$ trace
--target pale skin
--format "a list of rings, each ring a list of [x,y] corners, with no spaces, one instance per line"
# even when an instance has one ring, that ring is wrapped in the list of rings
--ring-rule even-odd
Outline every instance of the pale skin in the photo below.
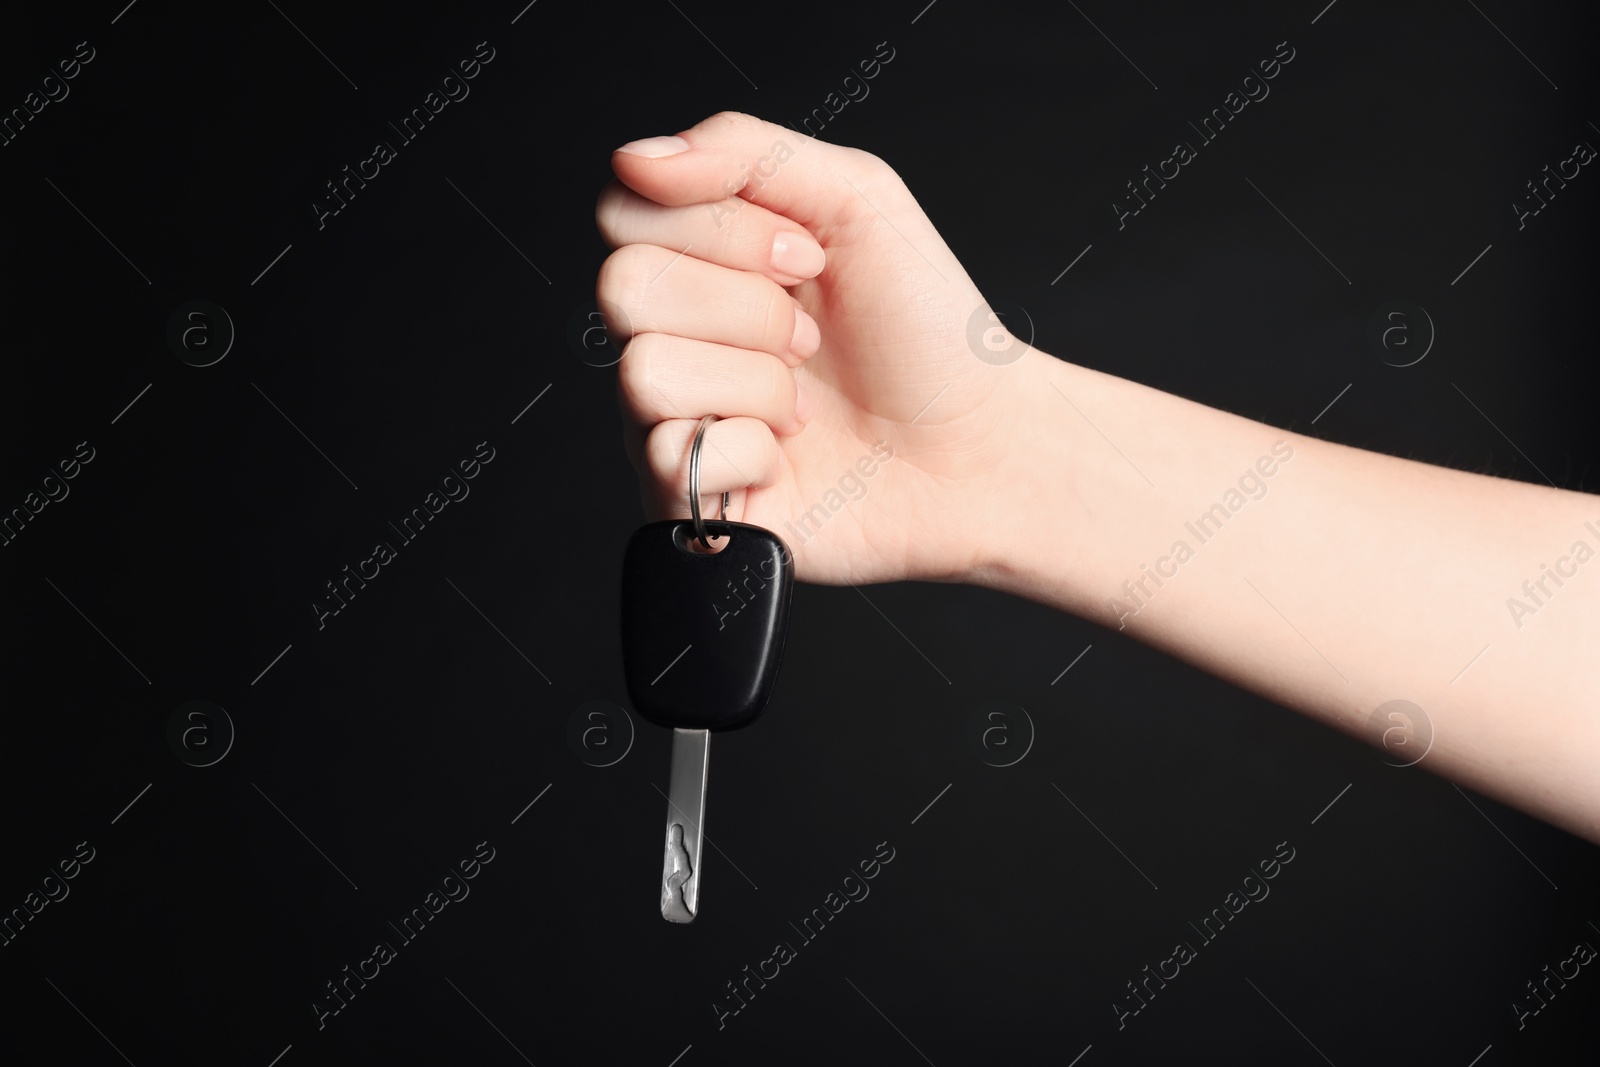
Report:
[[[791,547],[799,579],[826,584],[928,580],[980,584],[1051,605],[1114,628],[1243,688],[1374,744],[1373,710],[1398,698],[1424,709],[1434,738],[1420,766],[1600,844],[1600,560],[1576,551],[1600,552],[1600,497],[1416,463],[1280,430],[1024,347],[1011,363],[977,358],[968,323],[985,301],[897,174],[880,159],[738,113],[720,113],[673,137],[651,137],[619,148],[595,214],[612,252],[596,285],[612,334],[627,341],[618,370],[626,440],[650,518],[687,517],[688,446],[701,415],[716,415],[703,447],[701,492],[708,512],[726,489],[730,518],[779,531]],[[855,498],[816,525],[794,526],[884,441],[893,449]],[[1017,343],[995,319],[983,336],[992,350]],[[1226,514],[1196,534],[1189,525],[1220,503]]]

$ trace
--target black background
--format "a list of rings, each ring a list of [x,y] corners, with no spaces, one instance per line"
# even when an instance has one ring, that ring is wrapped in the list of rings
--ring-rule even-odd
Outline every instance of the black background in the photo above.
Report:
[[[923,1063],[1528,1063],[1593,1062],[1598,976],[1588,967],[1519,1032],[1511,1001],[1583,939],[1600,946],[1596,848],[1079,620],[983,590],[950,586],[798,589],[784,676],[762,722],[714,741],[705,894],[693,926],[669,926],[656,913],[668,733],[640,722],[628,755],[609,767],[567,741],[569,718],[587,700],[625,703],[616,633],[620,551],[642,516],[615,409],[614,368],[590,366],[570,343],[605,252],[591,214],[613,147],[733,108],[796,124],[885,40],[895,57],[823,133],[892,162],[990,300],[1026,307],[1044,351],[1300,432],[1443,464],[1591,490],[1600,449],[1582,365],[1592,359],[1594,182],[1588,167],[1520,231],[1510,203],[1596,131],[1592,42],[1577,6],[1334,3],[1116,6],[940,2],[794,5],[511,3],[323,9],[283,2],[200,7],[114,2],[8,13],[0,107],[14,108],[84,39],[96,56],[0,153],[4,275],[0,507],[8,513],[85,439],[96,457],[0,554],[5,626],[1,908],[8,913],[84,840],[96,857],[0,951],[6,1061],[82,1063]],[[495,57],[415,142],[319,231],[311,203],[482,40]],[[1296,851],[1271,888],[1120,1031],[1113,1002],[1282,841]],[[311,603],[484,440],[496,456],[453,504],[320,631]],[[1109,205],[1284,40],[1295,60],[1122,231]],[[321,1030],[310,1003],[483,840],[496,858]],[[188,366],[165,339],[173,310],[196,298],[224,306],[238,334],[220,363]],[[219,763],[189,767],[166,741],[168,718],[189,699],[223,706],[238,734]],[[1426,360],[1402,369],[1366,342],[1369,318],[1391,299],[1425,307],[1438,335]],[[1037,736],[1019,763],[989,767],[967,742],[968,719],[989,700],[1026,707]],[[883,841],[895,857],[812,944],[791,929]],[[783,940],[799,955],[721,1030],[711,1002]]]

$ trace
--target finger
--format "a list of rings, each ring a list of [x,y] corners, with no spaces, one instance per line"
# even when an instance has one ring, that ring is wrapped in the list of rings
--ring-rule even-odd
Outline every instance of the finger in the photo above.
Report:
[[[671,419],[697,420],[709,414],[725,419],[741,415],[761,420],[777,435],[793,436],[803,427],[798,408],[798,385],[794,372],[773,355],[658,332],[636,335],[625,348],[619,367],[619,393],[625,412],[645,427]]]
[[[821,272],[826,261],[822,246],[801,226],[762,207],[733,196],[711,204],[669,207],[650,201],[616,180],[606,185],[596,205],[596,222],[603,237],[612,248],[638,243],[658,245],[676,251],[685,249],[696,258],[735,269],[762,273],[782,286],[794,285]]]
[[[664,333],[769,353],[795,364],[819,350],[821,338],[817,325],[777,283],[756,273],[730,269],[650,244],[633,244],[617,249],[602,264],[597,283],[597,300],[603,310],[609,307],[620,309],[622,322],[609,321],[615,316],[607,315],[608,335],[622,342],[640,333]]]
[[[673,137],[652,137],[626,144],[612,154],[612,169],[625,184],[652,202],[667,205],[706,205],[736,195],[802,224],[815,235],[854,220],[872,218],[875,208],[890,213],[915,202],[887,165],[870,153],[821,141],[746,114],[724,111]]]
[[[702,443],[699,483],[702,515],[718,513],[720,493],[774,484],[780,467],[780,451],[770,429],[758,419],[737,417],[715,421],[707,430]],[[648,474],[647,508],[655,519],[689,516],[689,452],[699,420],[675,419],[660,423],[649,432],[644,445],[644,459]]]

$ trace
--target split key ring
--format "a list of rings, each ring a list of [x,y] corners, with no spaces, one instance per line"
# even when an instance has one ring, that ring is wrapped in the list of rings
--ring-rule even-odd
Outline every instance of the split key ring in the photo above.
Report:
[[[696,538],[707,551],[712,548],[700,508],[700,459],[703,440],[707,429],[711,423],[717,420],[718,416],[709,414],[700,420],[691,445],[689,468],[689,494],[691,514]],[[726,513],[729,502],[729,493],[725,490],[721,495],[719,520],[727,521]]]

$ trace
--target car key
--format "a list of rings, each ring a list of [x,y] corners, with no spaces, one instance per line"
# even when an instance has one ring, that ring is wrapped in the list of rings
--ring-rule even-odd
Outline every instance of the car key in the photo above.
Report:
[[[703,521],[699,506],[699,454],[706,429],[716,416],[705,416],[697,429],[690,452],[691,519],[649,523],[633,533],[624,555],[621,624],[625,679],[633,706],[647,721],[674,729],[660,903],[662,916],[671,922],[691,923],[699,911],[709,732],[748,726],[766,706],[776,680],[786,636],[793,585],[793,559],[783,539],[762,527],[726,520],[727,493],[722,494],[722,519]],[[710,550],[712,538],[727,539],[719,551],[694,551],[692,541]]]

